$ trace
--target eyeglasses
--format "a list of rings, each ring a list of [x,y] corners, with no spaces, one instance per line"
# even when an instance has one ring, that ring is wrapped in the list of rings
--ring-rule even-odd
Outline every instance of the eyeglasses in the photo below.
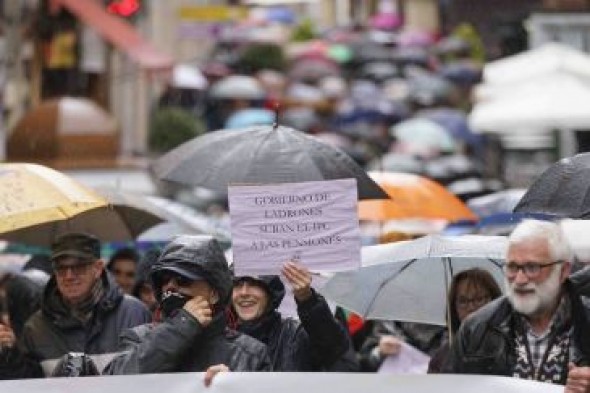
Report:
[[[459,296],[456,301],[457,308],[463,309],[467,309],[471,306],[478,308],[490,301],[490,296],[486,295],[481,295],[470,298]]]
[[[514,262],[509,262],[504,264],[503,268],[505,275],[509,278],[513,278],[517,276],[519,270],[522,270],[525,275],[529,278],[534,278],[538,276],[543,268],[563,263],[564,261],[559,260],[554,262],[543,264],[532,262],[527,262],[523,264],[518,264]]]
[[[185,277],[178,274],[171,273],[165,272],[167,273],[162,273],[160,277],[160,282],[162,286],[168,283],[173,280],[174,280],[176,284],[180,287],[186,287],[190,286],[193,281],[193,280],[190,279]]]
[[[73,275],[78,276],[82,275],[86,273],[89,266],[93,265],[93,261],[89,260],[80,259],[75,263],[68,263],[70,264],[55,262],[53,265],[53,269],[56,275],[62,277],[66,275],[69,269]]]

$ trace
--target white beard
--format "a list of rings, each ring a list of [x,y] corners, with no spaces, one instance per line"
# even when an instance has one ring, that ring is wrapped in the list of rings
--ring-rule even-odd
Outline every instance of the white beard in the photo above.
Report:
[[[558,301],[558,297],[561,289],[561,284],[560,280],[561,270],[560,265],[556,265],[547,279],[543,282],[539,284],[531,283],[520,287],[520,289],[534,290],[534,293],[524,295],[516,293],[514,289],[518,286],[514,284],[510,284],[505,277],[506,296],[516,311],[530,317],[538,314],[549,309]]]

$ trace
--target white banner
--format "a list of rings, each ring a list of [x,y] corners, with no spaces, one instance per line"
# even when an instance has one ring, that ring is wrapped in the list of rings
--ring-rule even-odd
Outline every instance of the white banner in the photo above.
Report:
[[[528,393],[563,393],[564,386],[506,377],[463,375],[412,375],[400,376],[384,374],[296,373],[228,373],[217,374],[210,388],[203,385],[203,373],[152,374],[132,376],[117,376],[37,379],[0,382],[0,391],[8,393],[62,393],[66,392],[101,393],[161,393],[165,392],[182,393],[241,393],[245,392],[268,393],[357,393],[362,392],[381,393],[404,392],[421,393],[439,393],[443,392],[464,393]]]
[[[356,178],[324,181],[254,186],[229,186],[229,197],[234,267],[236,275],[279,274],[282,264],[290,260],[297,260],[313,271],[339,271],[353,269],[360,266],[360,234],[357,211],[357,193]]]

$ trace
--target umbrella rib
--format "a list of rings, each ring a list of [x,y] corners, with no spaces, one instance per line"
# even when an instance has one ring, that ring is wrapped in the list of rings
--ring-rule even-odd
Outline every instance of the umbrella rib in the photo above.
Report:
[[[367,318],[371,311],[373,306],[374,302],[382,288],[395,276],[400,274],[410,266],[408,265],[410,265],[416,261],[415,257],[409,261],[399,270],[395,272],[390,276],[389,276],[384,280],[382,282],[379,286],[375,292],[374,296],[370,299],[369,306],[366,312],[362,317]]]

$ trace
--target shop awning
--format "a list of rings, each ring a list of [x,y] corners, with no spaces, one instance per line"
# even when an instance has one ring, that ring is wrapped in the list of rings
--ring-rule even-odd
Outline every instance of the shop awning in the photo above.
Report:
[[[53,0],[53,6],[63,6],[82,21],[91,27],[107,41],[126,54],[143,68],[152,70],[172,68],[174,60],[168,55],[158,50],[149,42],[141,36],[134,26],[122,19],[107,12],[100,3],[94,0]]]

